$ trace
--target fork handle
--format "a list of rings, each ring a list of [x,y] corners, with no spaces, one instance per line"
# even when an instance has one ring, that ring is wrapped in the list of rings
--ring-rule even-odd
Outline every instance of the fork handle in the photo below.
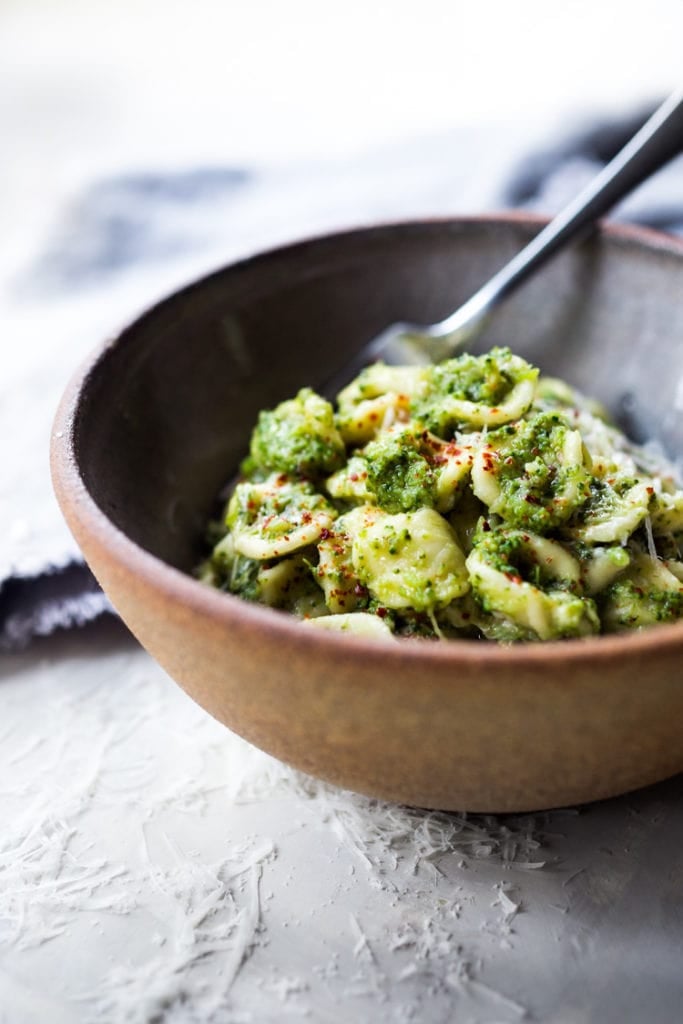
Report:
[[[494,307],[558,250],[593,224],[631,191],[683,150],[683,88],[666,99],[636,134],[590,183],[540,231],[537,235],[458,310],[429,331],[430,336],[444,338],[484,319]]]

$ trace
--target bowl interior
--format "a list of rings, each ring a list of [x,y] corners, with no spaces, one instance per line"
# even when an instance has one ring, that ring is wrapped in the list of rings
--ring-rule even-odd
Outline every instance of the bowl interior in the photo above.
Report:
[[[251,259],[213,274],[159,304],[124,332],[91,366],[80,396],[74,427],[75,455],[85,484],[98,506],[130,539],[172,566],[188,571],[200,557],[205,526],[219,491],[238,465],[259,410],[295,393],[303,385],[319,386],[368,340],[393,320],[434,321],[452,311],[526,242],[540,226],[536,221],[500,218],[407,224],[362,230],[303,243]],[[502,308],[476,350],[505,343],[549,373],[563,377],[605,403],[636,439],[657,439],[674,458],[682,448],[683,356],[683,245],[638,231],[608,230],[559,257]]]

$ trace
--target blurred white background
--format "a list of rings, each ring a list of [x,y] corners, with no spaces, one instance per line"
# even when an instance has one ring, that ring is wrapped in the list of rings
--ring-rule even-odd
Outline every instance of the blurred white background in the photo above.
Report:
[[[651,0],[647,5],[608,0],[570,0],[561,4],[538,0],[420,0],[347,0],[341,5],[312,0],[56,0],[4,0],[0,6],[0,137],[3,141],[0,184],[3,261],[18,259],[60,198],[73,192],[84,179],[133,165],[177,166],[192,163],[287,163],[360,154],[409,137],[418,142],[469,123],[491,131],[501,122],[518,124],[521,133],[555,131],[588,113],[616,111],[669,92],[680,74],[683,4],[678,0]]]

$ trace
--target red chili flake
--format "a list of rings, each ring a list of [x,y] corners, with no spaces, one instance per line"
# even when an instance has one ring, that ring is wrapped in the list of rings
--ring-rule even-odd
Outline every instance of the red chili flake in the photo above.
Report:
[[[499,408],[498,407],[494,407],[490,410],[492,414],[496,414],[499,412]]]
[[[469,620],[471,616],[469,612],[462,612],[461,617],[464,620]]]
[[[520,584],[523,582],[521,577],[519,575],[512,572],[505,572],[504,574],[509,581],[516,584]]]
[[[332,532],[327,528],[322,528],[320,535],[321,540],[327,540],[332,536]]]
[[[646,489],[647,493],[651,495],[652,494],[654,493],[654,488],[650,486],[649,485]]]
[[[310,523],[312,519],[312,515],[310,511],[305,510],[302,514],[301,519],[302,523],[306,524]]]
[[[541,500],[531,494],[525,494],[525,501],[533,505],[537,506],[541,505]]]
[[[359,597],[363,597],[367,595],[367,589],[361,583],[357,582],[354,587],[353,591],[355,595]]]
[[[387,609],[383,607],[379,607],[376,612],[377,616],[383,619],[387,616],[388,612],[388,610]]]
[[[513,465],[514,463],[514,459],[512,456],[508,456],[505,460],[505,464],[508,465]]]
[[[286,474],[283,473],[279,475],[278,476],[276,480],[276,484],[280,486],[284,486],[287,482],[287,478]]]
[[[378,414],[375,412],[371,412],[369,415],[369,419],[374,422],[376,422],[379,418]]]
[[[359,478],[357,473],[352,473],[354,474],[350,474],[349,478],[352,482],[356,482]]]
[[[491,528],[490,524],[488,521],[484,521],[484,522],[482,526],[482,530],[485,532],[490,532]]]

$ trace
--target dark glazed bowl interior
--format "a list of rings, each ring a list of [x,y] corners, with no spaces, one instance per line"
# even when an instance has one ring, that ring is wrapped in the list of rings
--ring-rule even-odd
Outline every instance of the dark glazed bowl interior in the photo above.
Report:
[[[368,793],[425,805],[483,810],[529,809],[610,795],[683,769],[679,724],[683,706],[678,679],[683,643],[683,624],[658,627],[638,635],[501,648],[489,644],[404,642],[382,645],[307,629],[282,613],[247,605],[235,598],[211,592],[187,576],[203,554],[204,531],[219,493],[239,464],[258,412],[306,386],[320,386],[383,327],[396,320],[431,322],[451,312],[529,240],[541,225],[537,220],[502,217],[400,224],[355,231],[289,246],[218,271],[158,304],[101,351],[76,378],[63,403],[53,444],[53,470],[62,508],[91,565],[132,629],[196,700],[255,743],[304,769]],[[660,234],[607,228],[556,260],[508,302],[476,349],[505,343],[549,374],[560,376],[602,401],[637,439],[656,439],[675,459],[683,449],[683,245]],[[421,755],[420,737],[433,728],[444,735]],[[634,689],[630,674],[647,671],[647,689]]]

